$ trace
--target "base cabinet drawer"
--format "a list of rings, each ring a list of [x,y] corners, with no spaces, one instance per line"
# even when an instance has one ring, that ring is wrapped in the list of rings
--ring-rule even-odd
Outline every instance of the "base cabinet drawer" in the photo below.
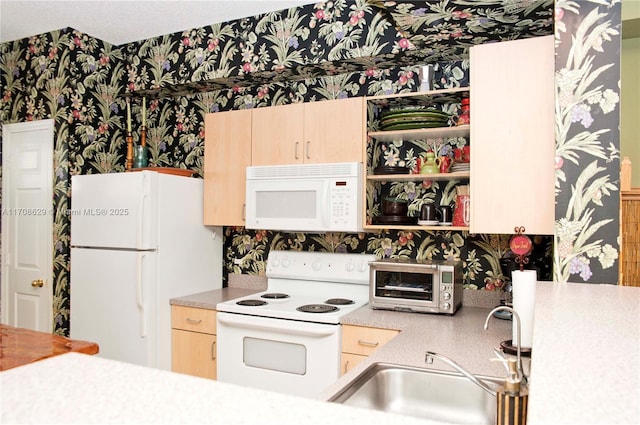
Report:
[[[344,325],[342,330],[343,334],[342,339],[342,352],[357,354],[368,356],[376,350],[385,344],[400,332],[395,330],[348,325]]]
[[[199,332],[203,333],[216,334],[216,311],[207,309],[181,306],[171,306],[171,312],[172,328]]]

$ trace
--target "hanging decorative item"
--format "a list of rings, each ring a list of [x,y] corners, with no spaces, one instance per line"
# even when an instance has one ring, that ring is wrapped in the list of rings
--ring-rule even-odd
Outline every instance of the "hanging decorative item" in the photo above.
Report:
[[[520,271],[524,270],[524,265],[528,264],[529,260],[528,256],[532,251],[533,244],[531,240],[528,236],[524,234],[525,230],[524,226],[517,227],[513,228],[516,234],[511,238],[509,243],[511,251],[516,255],[515,261],[519,264]]]

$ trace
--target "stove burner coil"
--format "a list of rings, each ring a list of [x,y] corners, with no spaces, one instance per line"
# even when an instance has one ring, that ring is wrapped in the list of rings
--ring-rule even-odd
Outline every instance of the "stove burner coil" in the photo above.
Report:
[[[266,301],[255,299],[249,299],[245,300],[241,300],[236,302],[237,305],[246,306],[260,306],[265,305],[268,303]]]
[[[326,313],[336,311],[339,309],[335,306],[324,304],[306,304],[308,305],[302,305],[295,310],[302,312],[313,313]]]
[[[268,293],[261,295],[261,298],[272,299],[280,299],[289,298],[289,295],[284,293]]]
[[[332,298],[325,301],[326,304],[335,305],[347,305],[354,304],[354,301],[350,299],[342,298]]]

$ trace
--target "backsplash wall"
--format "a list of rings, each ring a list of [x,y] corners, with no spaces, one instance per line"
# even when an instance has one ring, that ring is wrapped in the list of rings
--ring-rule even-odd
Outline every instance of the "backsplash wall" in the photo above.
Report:
[[[298,29],[286,32],[287,59],[283,69],[262,64],[263,73],[246,76],[245,62],[257,66],[262,47],[271,46],[266,23],[280,18],[278,13],[176,33],[143,42],[115,47],[69,28],[0,45],[0,75],[2,86],[0,117],[3,123],[55,118],[54,247],[54,332],[68,335],[69,303],[69,219],[63,213],[69,206],[69,177],[75,173],[120,172],[124,170],[124,96],[131,88],[148,94],[148,122],[152,161],[155,165],[188,168],[201,172],[204,135],[203,115],[215,111],[339,97],[395,93],[416,90],[416,68],[403,63],[419,64],[413,44],[424,46],[423,35],[434,41],[443,34],[455,34],[445,59],[440,57],[441,86],[463,83],[467,72],[457,56],[466,44],[505,38],[549,33],[549,1],[539,1],[527,8],[512,8],[508,22],[527,21],[518,36],[503,32],[506,26],[496,26],[490,19],[502,16],[489,10],[500,5],[492,1],[469,2],[463,0],[446,2],[450,9],[436,18],[435,2],[396,2],[397,19],[406,18],[400,25],[423,27],[413,39],[395,31],[375,9],[367,8],[366,2],[323,2],[299,9],[285,20]],[[495,289],[483,279],[496,273],[499,258],[506,255],[507,237],[495,235],[469,235],[464,232],[387,232],[360,234],[293,234],[226,227],[225,271],[262,274],[268,250],[274,248],[383,253],[393,256],[440,258],[451,255],[464,260],[468,287]],[[565,251],[552,253],[550,238],[532,237],[536,243],[536,257],[553,258],[571,278],[593,283],[617,281],[617,260],[610,252],[618,249],[617,210],[617,112],[615,99],[613,109],[592,109],[590,127],[582,120],[571,121],[571,134],[588,136],[595,127],[591,144],[609,155],[597,164],[606,180],[593,194],[581,219],[586,227],[571,227],[571,237],[555,236]],[[620,26],[619,2],[556,2],[556,37],[563,46],[557,50],[558,79],[577,71],[566,68],[572,34],[581,33],[581,25],[593,25],[593,14],[598,14],[598,36],[587,45],[588,57],[613,67],[600,73],[606,100],[617,94],[619,52],[609,46],[620,38],[610,32]],[[572,167],[558,165],[558,193],[562,200],[556,214],[559,225],[572,202],[566,198],[579,194],[580,171],[593,161],[586,149],[576,157],[561,151],[558,156]],[[241,56],[242,71],[231,60],[225,69],[199,48],[223,57],[224,48]],[[596,236],[589,251],[577,251],[574,241],[593,240]],[[564,103],[566,111],[584,111],[586,103]],[[140,122],[139,98],[133,100],[134,123]],[[589,226],[591,216],[606,216],[604,225]],[[303,61],[294,51],[303,49],[315,59]],[[471,37],[459,31],[470,25],[476,30]],[[319,39],[309,37],[311,26],[318,29]],[[566,84],[561,94],[571,93],[572,86]],[[584,261],[590,262],[590,274],[584,271]],[[368,28],[382,29],[380,37]],[[190,46],[197,38],[203,45]],[[139,137],[134,124],[134,139]],[[273,55],[272,62],[283,57]],[[583,267],[571,267],[572,261]],[[206,66],[212,73],[205,76]]]

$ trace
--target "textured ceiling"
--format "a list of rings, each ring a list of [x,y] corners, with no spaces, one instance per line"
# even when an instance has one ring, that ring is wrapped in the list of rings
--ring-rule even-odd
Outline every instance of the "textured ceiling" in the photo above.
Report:
[[[76,1],[54,0],[48,1],[0,0],[0,42],[11,41],[69,27],[85,33],[114,45],[119,45],[158,36],[273,11],[314,3],[313,0],[240,0],[173,1],[163,0],[148,1],[122,0],[97,1],[93,0]]]

